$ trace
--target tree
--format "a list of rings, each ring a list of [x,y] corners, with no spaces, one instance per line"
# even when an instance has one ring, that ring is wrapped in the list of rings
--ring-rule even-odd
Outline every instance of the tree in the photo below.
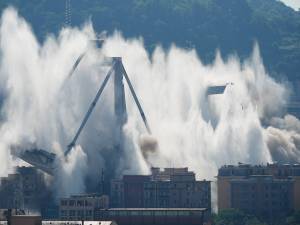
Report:
[[[300,211],[298,211],[296,212],[292,215],[286,219],[286,225],[300,225]]]
[[[283,76],[292,82],[300,79],[300,13],[295,11],[276,0],[156,0],[77,0],[72,2],[72,26],[79,26],[91,18],[95,30],[99,33],[105,30],[110,34],[116,30],[120,30],[125,37],[143,37],[146,48],[150,53],[158,43],[166,49],[173,43],[182,48],[195,48],[203,61],[210,64],[214,58],[216,49],[219,48],[225,58],[232,53],[237,53],[241,59],[250,56],[255,40],[259,43],[264,62],[270,74],[281,80]],[[15,6],[19,12],[32,26],[38,38],[42,42],[49,33],[57,34],[64,23],[64,15],[65,5],[63,0],[0,0],[0,13],[9,5]]]
[[[228,210],[223,210],[216,215],[213,216],[213,225],[265,225],[265,224],[261,222],[255,217],[251,215],[248,215],[241,211],[236,209],[226,209]]]

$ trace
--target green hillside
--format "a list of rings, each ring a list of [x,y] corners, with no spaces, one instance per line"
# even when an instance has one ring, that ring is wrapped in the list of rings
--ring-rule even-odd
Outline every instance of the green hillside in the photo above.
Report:
[[[106,30],[110,33],[117,29],[121,31],[125,37],[143,36],[147,49],[151,52],[157,43],[167,48],[173,43],[185,48],[196,48],[199,55],[205,62],[211,62],[218,47],[221,51],[222,55],[226,57],[229,53],[236,53],[243,58],[250,54],[254,41],[259,42],[264,61],[270,73],[279,80],[287,78],[291,81],[300,79],[300,12],[295,11],[276,0],[154,0],[72,0],[72,25],[79,25],[89,19],[93,20],[94,28],[99,32]],[[0,11],[8,5],[13,5],[17,7],[22,15],[31,23],[41,42],[47,33],[57,33],[64,21],[64,12],[65,4],[64,0],[0,0]]]

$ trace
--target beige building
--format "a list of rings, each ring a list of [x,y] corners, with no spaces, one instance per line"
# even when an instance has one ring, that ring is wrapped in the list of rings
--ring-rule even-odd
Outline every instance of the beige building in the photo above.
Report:
[[[274,212],[266,212],[269,214],[273,214],[277,209],[289,211],[290,210],[300,210],[300,164],[269,164],[262,166],[253,166],[245,164],[239,164],[238,166],[228,165],[221,167],[219,170],[217,178],[218,196],[218,210],[233,208],[242,208],[241,197],[244,202],[248,201],[247,196],[252,196],[254,201],[259,202],[262,197],[258,197],[258,195],[251,191],[258,188],[263,195],[269,199],[265,199],[264,204],[270,201],[274,203],[269,205],[269,208],[274,208]],[[245,207],[251,208],[249,202],[245,203]],[[256,204],[255,203],[251,211],[255,211]],[[272,193],[267,192],[272,189]]]

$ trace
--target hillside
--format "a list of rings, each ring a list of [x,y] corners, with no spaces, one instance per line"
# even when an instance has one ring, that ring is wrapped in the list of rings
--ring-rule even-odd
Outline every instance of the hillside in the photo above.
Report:
[[[147,49],[151,52],[157,43],[167,48],[173,43],[185,48],[196,48],[199,55],[205,62],[209,62],[213,59],[216,49],[220,49],[223,56],[233,53],[237,53],[242,58],[249,55],[255,40],[259,42],[264,61],[270,73],[278,79],[288,78],[291,82],[300,79],[300,11],[296,12],[282,3],[274,0],[169,0],[73,0],[72,4],[72,25],[79,25],[89,19],[93,21],[94,27],[98,32],[106,30],[110,33],[117,29],[121,31],[127,37],[143,36]],[[0,0],[0,12],[8,5],[13,5],[17,7],[22,15],[31,23],[36,34],[41,42],[47,33],[57,33],[64,21],[64,10],[65,4],[63,0]]]

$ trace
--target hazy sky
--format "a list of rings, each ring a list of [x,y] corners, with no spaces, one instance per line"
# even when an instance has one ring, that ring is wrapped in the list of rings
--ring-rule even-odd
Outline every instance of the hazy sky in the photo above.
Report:
[[[299,10],[300,6],[300,0],[280,0],[283,2],[287,5],[295,9],[295,10]]]

